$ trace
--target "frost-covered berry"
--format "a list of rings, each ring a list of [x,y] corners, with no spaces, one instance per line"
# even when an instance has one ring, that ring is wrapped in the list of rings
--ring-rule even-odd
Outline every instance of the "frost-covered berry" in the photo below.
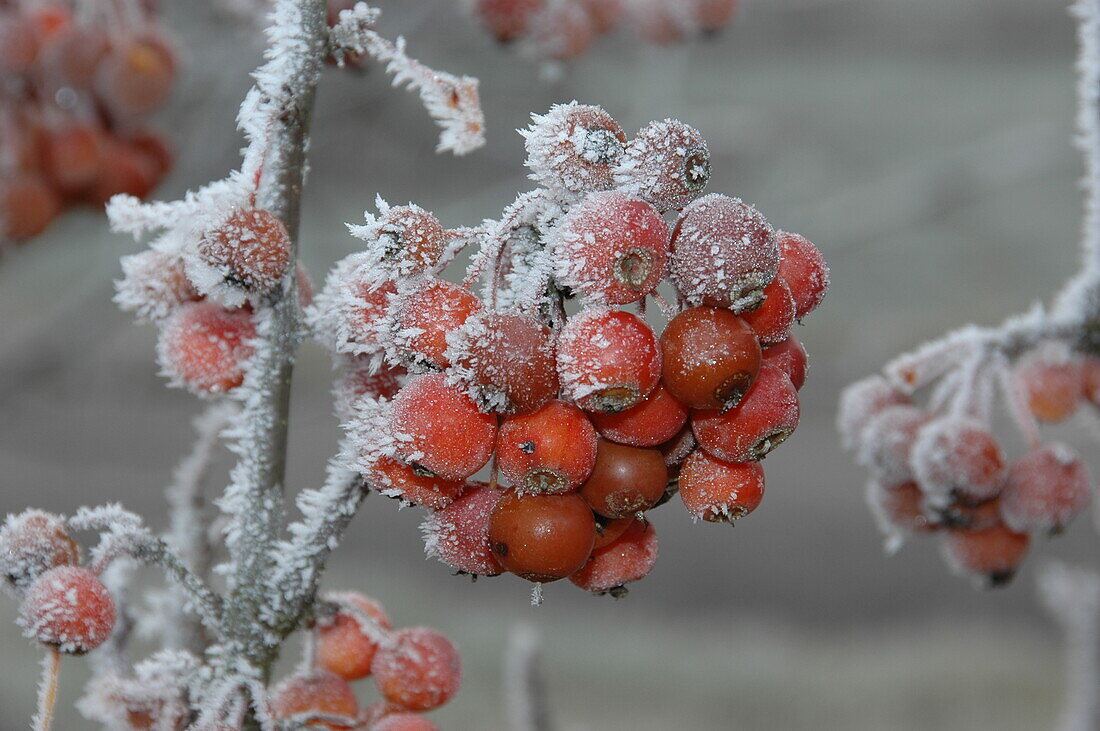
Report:
[[[464,387],[472,398],[485,410],[507,413],[529,413],[540,408],[557,393],[559,386],[556,364],[554,339],[551,330],[531,316],[517,313],[486,312],[470,316],[462,326],[449,337],[445,359],[452,363],[451,379]]]
[[[559,283],[598,303],[621,305],[640,300],[653,291],[664,277],[668,265],[669,243],[669,230],[666,223],[652,206],[639,198],[616,191],[592,193],[580,204],[572,208],[554,231],[552,242]]]
[[[391,427],[398,453],[408,462],[426,469],[445,479],[463,480],[476,472],[487,463],[492,453],[497,431],[497,417],[481,412],[470,398],[458,389],[447,384],[444,374],[429,374],[412,379],[401,390],[393,402]]]
[[[1019,362],[1012,377],[1025,396],[1027,405],[1036,419],[1043,422],[1054,423],[1064,421],[1075,412],[1083,396],[1082,360],[1073,355],[1052,349],[1037,352]]]
[[[612,168],[621,158],[627,139],[620,125],[602,107],[572,103],[555,105],[544,115],[532,114],[532,122],[528,129],[520,132],[524,135],[527,154],[526,166],[531,170],[530,177],[547,188],[572,193],[607,190],[613,186]],[[540,18],[540,23],[549,22],[547,18]]]
[[[46,229],[61,210],[61,201],[57,194],[43,177],[35,173],[17,172],[0,176],[0,240],[9,240],[20,241],[36,236]]]
[[[662,212],[682,208],[700,195],[711,177],[710,154],[705,140],[697,129],[677,120],[667,119],[662,121],[653,121],[641,129],[629,143],[615,171],[616,186],[649,202]]]
[[[132,37],[113,47],[100,64],[96,74],[96,89],[99,95],[115,114],[130,116],[146,114],[161,106],[169,97],[175,78],[175,61],[173,52],[162,37],[150,35]]]
[[[242,209],[234,211],[217,226],[205,232],[197,245],[197,252],[202,264],[212,268],[226,283],[242,287],[252,293],[261,294],[273,290],[288,269],[291,256],[291,242],[285,226],[274,214],[262,209]],[[211,291],[219,282],[199,267],[189,267],[189,272],[203,292]]]
[[[892,385],[882,376],[873,375],[853,383],[844,389],[841,395],[835,423],[845,449],[854,449],[859,446],[864,429],[872,418],[891,406],[912,405],[912,400],[908,395]]]
[[[1009,469],[1000,502],[1002,514],[1007,525],[1017,531],[1053,533],[1061,532],[1075,516],[1084,510],[1091,498],[1091,478],[1087,467],[1072,449],[1065,445],[1056,443],[1035,449],[1013,461]]]
[[[38,510],[31,509],[15,515],[9,515],[0,531],[0,573],[17,588],[25,588],[37,578],[50,569],[60,566],[77,564],[79,560],[78,544],[73,540],[62,517]]]
[[[673,231],[670,277],[678,292],[692,305],[704,304],[731,308],[736,312],[753,308],[763,300],[765,287],[773,280],[779,268],[779,249],[774,231],[762,214],[739,199],[719,194],[709,194],[689,204],[683,211]]]
[[[677,435],[659,446],[667,466],[678,466],[697,448],[697,442],[689,423]]]
[[[577,0],[546,0],[542,9],[532,18],[528,35],[524,40],[530,52],[536,57],[559,61],[569,61],[583,55],[591,46],[596,37],[595,27],[592,17]]]
[[[713,456],[702,450],[695,450],[682,464],[679,476],[679,494],[687,511],[696,518],[711,522],[732,522],[753,512],[763,499],[765,485],[763,469],[758,462],[726,462]]]
[[[1015,532],[1002,523],[988,528],[975,530],[957,529],[945,531],[941,547],[945,561],[957,574],[971,576],[977,579],[984,585],[993,587],[1005,585],[1014,577],[1029,548],[1030,538],[1028,534]]]
[[[42,142],[43,151],[43,171],[59,190],[66,194],[75,194],[94,183],[100,173],[106,150],[103,130],[98,125],[75,122],[71,122],[48,129]]]
[[[6,9],[0,15],[0,71],[7,77],[13,77],[30,71],[33,67],[41,49],[40,38],[30,18],[14,9]]]
[[[374,659],[373,670],[376,685],[384,697],[391,702],[412,711],[424,711],[436,708],[450,700],[457,692],[461,683],[461,665],[457,648],[442,633],[423,627],[414,627],[396,631],[389,641],[380,648]]]
[[[185,273],[182,258],[152,249],[148,249],[139,253],[121,258],[123,278],[116,283],[117,292],[115,300],[123,310],[135,312],[139,319],[153,321],[163,320],[184,302],[197,301],[200,297]]]
[[[778,276],[788,284],[795,302],[797,319],[801,320],[819,305],[827,292],[829,284],[829,269],[821,253],[815,245],[800,235],[779,231],[777,235],[780,257]]]
[[[872,471],[878,479],[887,484],[900,484],[915,480],[911,465],[910,455],[918,432],[930,420],[931,416],[919,408],[909,405],[895,405],[882,409],[866,422],[859,443],[858,460]]]
[[[605,440],[599,440],[595,462],[590,475],[580,488],[580,493],[594,512],[604,517],[614,519],[627,517],[649,509],[662,497],[668,483],[668,470],[660,450],[628,446]]]
[[[90,87],[100,64],[110,50],[110,38],[104,29],[90,25],[80,25],[72,24],[60,29],[50,37],[44,45],[40,59],[43,68],[60,82],[69,87],[85,89]]]
[[[629,409],[613,414],[595,412],[591,414],[591,420],[602,437],[619,443],[639,447],[655,447],[674,437],[683,427],[686,422],[688,413],[686,407],[671,394],[665,386],[660,384],[642,401]]]
[[[358,593],[348,592],[326,595],[324,600],[337,603],[342,606],[335,613],[317,622],[314,656],[317,667],[335,674],[349,682],[370,676],[372,663],[384,633],[392,629],[390,621],[380,603],[373,599]],[[372,619],[377,626],[363,626],[355,613],[361,613]]]
[[[496,445],[497,467],[517,491],[532,494],[559,494],[576,490],[590,474],[597,459],[597,439],[595,431],[587,416],[573,404],[559,400],[553,400],[534,413],[506,418],[502,423]]]
[[[376,460],[367,476],[370,485],[384,495],[401,500],[406,503],[434,510],[442,509],[462,493],[465,483],[461,480],[451,480],[445,479],[420,466],[412,465],[387,457],[382,457]]]
[[[592,512],[583,498],[577,492],[561,495],[524,495],[513,490],[505,494],[491,512],[489,524],[490,545],[495,557],[504,569],[529,581],[545,583],[567,577],[584,565],[591,553],[596,534],[595,523]]]
[[[289,676],[274,689],[271,699],[271,711],[276,720],[303,720],[314,726],[334,729],[349,728],[345,720],[354,721],[359,713],[359,705],[354,691],[347,680],[334,673],[321,669],[314,669]]]
[[[672,394],[690,408],[728,408],[740,402],[755,380],[761,364],[761,349],[755,333],[742,319],[724,308],[697,307],[683,311],[670,321],[661,336],[663,360],[663,382]]]
[[[503,570],[491,551],[488,536],[490,513],[505,492],[483,483],[476,482],[468,484],[464,493],[444,508],[429,515],[421,526],[426,553],[460,572],[477,576],[494,576],[500,574]]]
[[[798,393],[784,372],[775,366],[764,363],[752,387],[736,407],[726,410],[697,410],[692,417],[692,427],[701,447],[712,455],[729,462],[744,462],[762,459],[790,437],[797,427],[800,416]]]
[[[741,316],[757,335],[762,346],[768,348],[784,342],[791,336],[791,331],[796,319],[795,302],[789,287],[781,277],[777,276],[763,291],[764,299],[757,308],[743,312]]]
[[[474,0],[474,13],[488,31],[502,42],[512,42],[526,33],[532,18],[544,4],[545,0]]]
[[[940,521],[930,518],[924,510],[924,496],[917,484],[913,482],[890,486],[871,478],[866,485],[865,496],[882,532],[888,535],[931,532],[940,528]]]
[[[560,333],[558,340],[558,370],[563,392],[585,410],[612,413],[624,410],[640,402],[656,387],[661,375],[661,353],[659,343],[651,328],[637,316],[623,311],[595,308],[584,311],[570,319]]]
[[[950,503],[945,507],[938,509],[924,501],[925,508],[930,513],[930,519],[947,527],[954,528],[983,529],[1004,523],[1001,507],[1001,501],[998,497],[975,505],[956,500]]]
[[[433,267],[439,262],[446,244],[446,236],[443,226],[433,214],[414,204],[390,207],[379,218],[374,231],[383,261],[393,266],[403,275],[409,275]]]
[[[468,318],[481,310],[481,301],[466,288],[440,279],[430,278],[402,297],[393,320],[392,342],[407,363],[420,369],[441,370],[451,365],[446,353],[448,345],[447,336],[465,323]]]
[[[1000,493],[1006,473],[1004,452],[995,437],[983,424],[972,418],[963,416],[944,416],[928,423],[921,428],[913,445],[910,456],[912,470],[921,489],[934,505],[942,506],[956,499],[966,502],[979,503],[992,499]]]
[[[381,364],[376,368],[371,358],[364,356],[345,356],[343,372],[339,377],[337,405],[345,409],[356,399],[363,396],[380,397],[391,399],[398,393],[408,374],[405,368]]]
[[[625,518],[611,519],[596,515],[596,538],[593,547],[593,552],[612,543],[620,536],[636,521],[645,521],[642,517],[630,516]]]
[[[428,719],[415,713],[401,711],[387,715],[369,726],[367,731],[438,731],[438,727]]]
[[[625,585],[640,580],[649,574],[656,562],[658,555],[658,543],[655,529],[650,523],[634,519],[617,539],[594,551],[588,562],[580,569],[569,577],[570,581],[581,589],[598,594],[609,593],[617,599],[626,593]]]
[[[78,566],[62,565],[46,571],[28,587],[21,606],[19,621],[27,637],[55,647],[65,654],[83,654],[98,647],[108,639],[115,625],[116,611],[114,602],[108,589],[92,571]]]
[[[251,313],[245,310],[228,311],[209,300],[183,304],[163,322],[158,343],[158,360],[165,372],[173,381],[199,394],[221,394],[240,385],[243,380],[247,363],[253,352],[251,341],[256,333]]]

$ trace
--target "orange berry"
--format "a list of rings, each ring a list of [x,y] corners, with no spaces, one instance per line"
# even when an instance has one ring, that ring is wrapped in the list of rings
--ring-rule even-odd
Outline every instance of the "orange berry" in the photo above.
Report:
[[[108,639],[115,625],[116,609],[109,590],[92,571],[78,566],[62,565],[46,571],[31,584],[26,593],[20,611],[20,622],[29,638],[56,647],[66,654],[83,654],[99,646]]]
[[[561,495],[523,495],[513,490],[505,494],[493,509],[489,523],[489,539],[494,555],[504,569],[532,582],[549,582],[568,576],[585,564],[591,553],[596,533],[594,515],[585,500],[576,493]]]
[[[553,400],[532,414],[509,417],[503,421],[498,437],[496,448],[497,467],[518,491],[532,494],[558,494],[575,491],[590,474],[597,459],[597,437],[590,421],[580,409],[565,401]]]
[[[172,313],[163,324],[158,343],[158,358],[167,375],[196,393],[222,393],[237,387],[243,381],[247,364],[253,353],[253,347],[250,342],[256,334],[251,314],[246,310],[227,311],[211,301],[184,303]]]
[[[348,681],[336,674],[322,669],[315,669],[307,672],[301,672],[284,679],[273,691],[271,703],[272,714],[279,720],[302,719],[313,725],[333,729],[346,729],[350,724],[327,719],[333,717],[353,723],[359,713],[359,705],[355,694]]]
[[[344,607],[336,611],[332,616],[318,622],[315,655],[316,665],[349,681],[359,680],[368,676],[381,638],[376,631],[369,629],[365,631],[356,617]],[[373,619],[381,630],[387,632],[393,628],[380,603],[370,598],[356,593],[349,592],[325,596],[326,600],[335,601],[355,609]]]
[[[387,643],[381,646],[375,657],[373,668],[376,686],[388,701],[411,711],[425,711],[439,707],[455,695],[461,683],[461,664],[457,648],[442,634],[426,627],[414,627],[397,631]]]

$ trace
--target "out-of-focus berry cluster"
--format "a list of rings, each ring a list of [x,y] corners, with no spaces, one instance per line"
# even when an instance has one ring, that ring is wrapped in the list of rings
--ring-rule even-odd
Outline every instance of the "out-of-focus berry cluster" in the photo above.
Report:
[[[521,195],[495,220],[474,228],[448,230],[430,213],[416,205],[390,206],[379,200],[379,214],[350,229],[366,246],[335,265],[308,316],[316,335],[338,358],[337,408],[348,435],[346,462],[380,492],[431,511],[423,526],[427,551],[460,572],[480,577],[510,572],[536,583],[566,578],[587,591],[616,594],[651,571],[657,556],[656,534],[646,515],[678,492],[690,515],[706,521],[732,521],[755,510],[764,493],[761,459],[795,431],[808,360],[791,327],[820,303],[828,283],[827,267],[815,246],[800,236],[775,230],[758,210],[736,198],[702,192],[710,176],[710,155],[700,132],[676,120],[654,121],[630,138],[602,108],[572,103],[554,107],[524,131],[530,176],[541,187]],[[465,246],[473,249],[465,278],[457,283],[443,278],[444,269]],[[670,305],[656,290],[668,281],[678,303]],[[661,337],[653,329],[669,319]],[[474,479],[486,467],[487,481]]]
[[[23,241],[41,233],[66,207],[83,204],[101,208],[110,197],[120,192],[144,197],[157,185],[172,165],[172,155],[163,137],[147,128],[147,117],[166,103],[177,73],[177,55],[148,3],[96,3],[84,1],[71,5],[53,1],[7,0],[0,2],[0,242]]]

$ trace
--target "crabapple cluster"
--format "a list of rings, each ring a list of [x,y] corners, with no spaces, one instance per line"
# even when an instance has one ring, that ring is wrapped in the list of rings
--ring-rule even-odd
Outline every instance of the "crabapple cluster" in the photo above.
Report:
[[[460,658],[454,645],[441,633],[423,626],[394,630],[383,608],[377,601],[358,593],[347,592],[328,595],[322,598],[318,619],[313,626],[306,667],[286,678],[273,690],[271,701],[272,712],[277,719],[330,728],[362,728],[377,731],[407,729],[411,731],[430,731],[437,727],[420,714],[440,707],[456,694],[461,682]],[[382,699],[363,708],[351,683],[371,676]]]
[[[889,377],[873,376],[853,384],[842,395],[837,424],[845,443],[871,472],[866,498],[890,541],[888,547],[897,548],[906,535],[940,533],[944,558],[954,570],[993,587],[1011,580],[1027,553],[1033,536],[1058,536],[1090,502],[1093,484],[1087,466],[1071,447],[1059,442],[1042,443],[1033,422],[1053,423],[1068,419],[1086,400],[1100,408],[1096,386],[1100,359],[1083,356],[1051,344],[1030,351],[1001,377],[1022,426],[1029,447],[1011,459],[990,425],[989,410],[973,392],[988,387],[981,373],[971,389],[956,382],[954,394],[944,394],[952,382],[933,390],[925,407],[916,405],[912,385],[919,382],[920,366],[908,363]]]
[[[468,0],[467,7],[483,28],[501,43],[517,42],[535,57],[558,61],[567,61],[583,55],[599,37],[612,32],[620,26],[628,26],[641,38],[650,43],[664,45],[718,32],[732,21],[738,6],[738,0]]]
[[[651,121],[631,139],[603,108],[572,103],[555,106],[524,131],[530,176],[540,187],[519,196],[500,217],[477,228],[449,229],[417,205],[390,206],[379,199],[379,214],[350,229],[366,246],[335,265],[308,316],[317,337],[334,352],[340,372],[336,402],[348,436],[345,459],[378,492],[429,511],[423,529],[427,551],[460,573],[488,577],[508,572],[537,583],[567,578],[584,590],[621,595],[624,585],[648,575],[657,557],[657,535],[646,514],[677,492],[694,519],[731,522],[755,510],[764,493],[761,459],[795,431],[808,360],[791,327],[821,303],[829,275],[820,252],[804,237],[775,230],[759,211],[735,197],[702,193],[711,173],[707,145],[697,130],[676,120]],[[465,278],[455,283],[443,277],[447,265],[465,246],[475,246]],[[651,299],[667,322],[662,333],[645,305]],[[669,282],[679,304],[672,306],[656,290]]]
[[[146,116],[162,107],[171,92],[177,71],[177,59],[172,44],[147,3],[118,4],[76,0],[74,4],[57,1],[6,0],[0,3],[0,192],[0,242],[27,240],[41,233],[64,208],[83,203],[100,209],[110,197],[121,192],[143,197],[153,190],[172,166],[172,154],[163,136],[147,129]]]

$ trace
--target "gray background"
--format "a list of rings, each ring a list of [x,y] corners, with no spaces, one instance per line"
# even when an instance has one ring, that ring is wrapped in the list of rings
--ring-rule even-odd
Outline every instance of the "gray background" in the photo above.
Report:
[[[1055,543],[1039,542],[1022,575],[1008,590],[984,594],[948,574],[932,540],[918,541],[888,560],[861,497],[863,476],[839,448],[831,423],[839,388],[921,340],[968,321],[991,323],[1049,294],[1076,264],[1080,164],[1071,147],[1073,27],[1062,3],[1031,0],[783,0],[747,2],[739,23],[715,40],[669,49],[642,48],[625,34],[607,40],[553,83],[495,44],[459,13],[453,0],[389,1],[382,31],[407,34],[412,52],[431,65],[480,77],[488,121],[489,147],[463,159],[434,155],[435,129],[415,99],[374,71],[360,78],[332,72],[320,94],[312,178],[305,196],[304,258],[318,282],[331,262],[355,249],[341,222],[358,220],[377,192],[393,202],[417,201],[454,226],[492,216],[525,186],[521,137],[527,114],[570,99],[602,104],[630,131],[655,118],[677,116],[702,130],[714,154],[712,188],[754,201],[774,223],[816,241],[833,266],[833,291],[800,334],[813,360],[799,432],[767,462],[768,492],[763,508],[733,529],[692,523],[676,503],[654,514],[663,554],[653,574],[622,601],[588,597],[567,584],[547,586],[545,606],[529,607],[526,583],[508,577],[471,584],[423,557],[416,513],[379,498],[369,499],[332,563],[330,587],[363,589],[384,601],[398,625],[427,624],[446,630],[461,646],[467,677],[460,696],[432,717],[446,729],[501,728],[500,660],[509,625],[524,620],[540,626],[555,713],[561,729],[1039,729],[1053,725],[1062,686],[1058,633],[1035,603],[1033,578],[1044,560],[1094,560],[1098,541],[1087,519]],[[165,389],[152,361],[154,334],[109,303],[119,258],[139,245],[108,233],[101,217],[84,211],[67,216],[41,238],[0,260],[0,514],[33,505],[62,511],[115,498],[164,525],[163,488],[170,469],[190,445],[189,419],[201,408],[190,396]],[[200,4],[179,3],[167,12],[184,48],[185,83],[159,121],[176,135],[181,161],[158,195],[169,198],[238,164],[233,118],[259,51],[256,41]],[[330,413],[328,356],[309,344],[296,372],[289,479],[293,488],[317,484],[339,432]],[[23,729],[32,712],[37,653],[11,624],[14,602],[0,600],[0,729]],[[67,707],[83,681],[83,662],[65,663],[62,729],[88,727]],[[1060,432],[1077,439],[1080,424]]]

